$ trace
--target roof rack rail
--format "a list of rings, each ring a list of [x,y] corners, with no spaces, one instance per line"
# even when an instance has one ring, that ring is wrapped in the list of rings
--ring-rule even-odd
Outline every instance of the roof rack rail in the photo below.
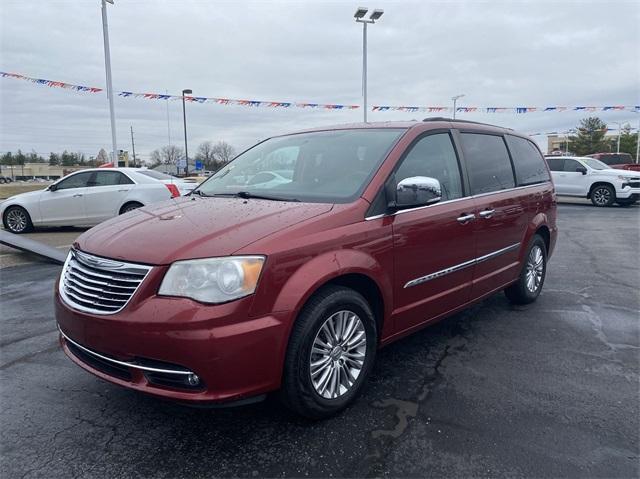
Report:
[[[443,121],[463,123],[482,125],[511,130],[513,129],[496,125],[480,122],[468,120],[455,119],[451,118],[443,117],[427,117],[422,120],[423,122],[436,121]]]

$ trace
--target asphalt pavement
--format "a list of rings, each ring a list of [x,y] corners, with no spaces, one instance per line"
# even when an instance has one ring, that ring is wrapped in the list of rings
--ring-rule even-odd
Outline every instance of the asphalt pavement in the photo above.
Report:
[[[72,364],[58,348],[51,297],[59,267],[36,261],[0,269],[2,312],[0,322],[0,477],[306,477],[409,477],[638,477],[640,473],[640,294],[640,207],[603,209],[577,204],[559,206],[559,239],[542,294],[536,303],[521,308],[510,305],[500,293],[464,312],[380,350],[372,378],[357,403],[333,419],[313,423],[291,415],[273,400],[241,408],[222,410],[192,409],[164,402],[105,383]]]

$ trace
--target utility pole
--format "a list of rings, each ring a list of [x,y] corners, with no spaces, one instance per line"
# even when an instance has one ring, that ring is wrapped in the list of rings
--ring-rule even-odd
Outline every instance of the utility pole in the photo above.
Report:
[[[186,117],[185,100],[185,95],[187,94],[191,95],[193,93],[191,89],[183,89],[182,92],[182,96],[183,118],[184,138],[185,148],[185,162],[186,160],[185,169],[185,176],[189,175],[188,174],[188,163],[189,159],[188,156],[187,133]]]
[[[171,132],[170,125],[169,104],[169,98],[167,98],[166,103],[166,108],[167,124],[168,144],[170,147],[171,145]],[[169,95],[168,94],[168,90],[165,90],[165,94]]]
[[[102,15],[105,62],[107,93],[109,103],[112,140],[112,160],[114,167],[118,168],[118,153],[116,137],[115,117],[113,95],[110,54],[108,28],[107,13],[106,3],[114,4],[114,0],[102,0]]]
[[[136,158],[135,148],[134,135],[132,125],[130,126],[131,134],[132,149],[133,161],[133,165],[137,167]]]

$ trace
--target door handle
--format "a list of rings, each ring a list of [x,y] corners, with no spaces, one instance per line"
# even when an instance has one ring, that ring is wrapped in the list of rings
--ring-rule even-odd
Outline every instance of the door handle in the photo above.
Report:
[[[479,215],[481,217],[487,219],[491,218],[495,212],[495,210],[493,209],[488,209],[480,212]]]
[[[127,192],[131,190],[128,189],[121,189],[116,191],[120,192]]]
[[[468,215],[463,215],[457,218],[457,221],[462,224],[465,224],[475,219],[475,214],[466,214]]]
[[[77,193],[72,196],[73,197],[81,197],[84,195],[80,193]]]

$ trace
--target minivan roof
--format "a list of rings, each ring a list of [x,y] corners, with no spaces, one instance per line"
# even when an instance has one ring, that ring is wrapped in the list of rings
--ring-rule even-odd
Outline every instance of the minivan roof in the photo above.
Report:
[[[285,134],[280,136],[285,136],[289,134],[295,134],[335,130],[396,128],[403,129],[421,128],[421,129],[452,128],[458,128],[465,129],[470,127],[480,130],[505,133],[526,137],[526,135],[520,134],[509,128],[467,120],[461,120],[442,117],[430,117],[419,121],[415,120],[409,121],[364,122],[330,125],[306,129]]]

